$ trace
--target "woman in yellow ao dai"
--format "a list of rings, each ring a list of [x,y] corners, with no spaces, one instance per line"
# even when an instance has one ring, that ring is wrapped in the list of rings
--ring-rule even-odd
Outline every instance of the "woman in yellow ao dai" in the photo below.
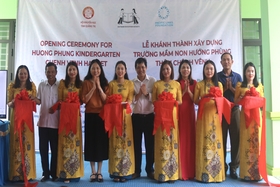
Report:
[[[262,179],[259,169],[259,158],[261,146],[262,122],[262,117],[261,113],[266,111],[259,110],[259,114],[260,118],[259,125],[254,121],[251,122],[247,128],[245,121],[244,109],[242,108],[240,115],[240,146],[240,162],[240,170],[239,174],[240,178],[249,181],[258,181]],[[264,97],[264,92],[263,85],[258,82],[256,69],[253,63],[250,62],[245,65],[244,70],[243,77],[244,79],[242,83],[238,82],[236,86],[234,102],[237,103],[241,100],[248,98],[243,98],[245,94],[251,87],[255,87],[256,92],[258,92],[260,97]]]
[[[196,173],[196,180],[207,183],[210,182],[221,182],[225,180],[224,156],[223,145],[222,129],[221,122],[217,113],[216,105],[214,100],[211,100],[204,105],[203,115],[201,119],[197,119],[196,130],[196,161],[195,165]],[[210,87],[214,86],[218,87],[223,90],[222,84],[218,80],[217,74],[216,67],[213,61],[209,60],[205,62],[203,69],[203,80],[197,83],[195,90],[194,97],[194,103],[199,104],[201,98],[209,93]]]
[[[109,138],[109,173],[111,178],[113,178],[114,182],[124,182],[128,179],[131,179],[135,169],[134,152],[134,143],[133,138],[132,123],[131,114],[127,114],[125,106],[122,111],[123,115],[122,135],[119,136],[115,128],[114,128],[112,133]],[[114,79],[109,84],[109,95],[116,94],[122,94],[122,102],[126,102],[130,104],[132,101],[134,93],[134,85],[132,81],[128,80],[127,70],[125,62],[121,61],[117,61],[115,68],[115,72]]]
[[[170,129],[170,135],[167,134],[165,130],[162,130],[160,126],[156,131],[155,138],[155,167],[154,178],[159,182],[168,182],[173,183],[174,181],[179,179],[179,149],[178,114],[177,108],[178,107],[174,106],[173,111],[173,121],[175,127]],[[182,97],[181,86],[177,81],[173,80],[174,74],[173,66],[171,61],[165,60],[162,64],[160,70],[160,80],[155,83],[153,88],[152,95],[152,100],[153,102],[158,100],[158,96],[163,92],[170,92],[175,100],[180,104],[182,103]]]
[[[72,132],[66,133],[64,129],[58,136],[58,152],[57,169],[57,173],[58,177],[62,179],[65,183],[69,183],[71,181],[79,181],[80,177],[84,176],[84,164],[83,159],[82,138],[81,119],[78,109],[77,112],[77,116],[76,135]],[[63,79],[59,82],[58,93],[58,99],[63,102],[67,98],[68,92],[76,92],[79,97],[80,93],[80,89],[82,88],[82,81],[80,80],[79,71],[76,62],[71,61],[67,64],[66,71],[66,77],[64,81]]]
[[[27,90],[30,98],[36,99],[36,86],[31,80],[28,68],[24,65],[20,65],[17,70],[15,81],[10,83],[8,87],[8,105],[11,109],[10,124],[10,135],[9,170],[9,180],[14,181],[24,181],[24,174],[22,165],[22,161],[20,145],[20,137],[18,132],[14,134],[15,124],[15,99],[16,95],[20,93],[22,89],[23,90]],[[31,131],[28,126],[33,126],[33,124],[27,124],[25,123],[23,127],[22,135],[23,153],[24,151],[25,163],[26,175],[28,180],[37,178],[36,177],[35,152],[34,136],[34,132]]]

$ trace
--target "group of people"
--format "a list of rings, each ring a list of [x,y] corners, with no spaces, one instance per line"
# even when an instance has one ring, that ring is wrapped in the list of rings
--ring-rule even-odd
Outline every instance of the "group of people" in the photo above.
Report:
[[[226,160],[226,145],[228,130],[230,135],[231,149],[230,178],[238,179],[236,169],[240,166],[239,177],[244,180],[257,181],[262,179],[259,172],[258,164],[261,136],[261,117],[257,120],[251,120],[249,125],[243,109],[239,108],[241,101],[247,99],[246,94],[253,86],[260,97],[264,96],[262,84],[258,82],[256,69],[253,63],[247,63],[244,68],[243,82],[240,75],[232,70],[233,59],[231,53],[224,53],[221,58],[222,71],[218,73],[214,62],[208,59],[203,65],[203,80],[198,82],[192,78],[192,66],[188,60],[182,60],[178,69],[179,75],[178,79],[174,80],[173,62],[166,60],[160,66],[160,81],[146,74],[147,62],[145,58],[138,58],[135,62],[135,69],[137,76],[131,81],[128,77],[126,63],[122,61],[118,61],[115,66],[115,74],[111,83],[107,80],[100,61],[96,59],[91,61],[87,74],[82,82],[80,78],[78,66],[75,62],[69,62],[66,67],[65,78],[57,82],[56,78],[57,70],[56,64],[49,62],[45,67],[46,81],[39,84],[38,93],[35,85],[31,80],[28,68],[24,64],[18,67],[14,81],[8,86],[8,106],[13,109],[11,115],[11,133],[10,149],[10,163],[9,180],[14,181],[23,180],[25,174],[28,180],[36,178],[35,171],[35,157],[33,125],[28,124],[28,119],[21,122],[22,130],[15,126],[19,114],[15,112],[20,109],[18,94],[24,90],[28,92],[29,100],[41,106],[38,124],[39,130],[39,147],[43,172],[41,182],[51,179],[54,181],[61,180],[67,183],[71,181],[78,181],[84,174],[83,160],[90,162],[91,170],[90,181],[103,182],[102,169],[102,162],[109,159],[109,173],[114,182],[124,182],[130,179],[141,177],[142,147],[142,135],[144,134],[146,157],[146,164],[145,168],[148,178],[154,179],[160,182],[173,182],[179,179],[184,180],[195,180],[203,182],[224,182],[228,167]],[[85,103],[85,129],[84,158],[83,158],[81,121],[79,105]],[[226,98],[231,104],[228,108],[224,107],[222,111],[218,111],[218,104],[219,98]],[[231,115],[230,122],[226,116],[221,117],[221,112],[227,112]],[[51,151],[51,162],[49,167],[49,143]],[[23,110],[32,115],[33,111],[26,108]],[[196,118],[195,105],[199,105]],[[107,101],[119,101],[114,105]],[[262,109],[258,108],[259,114]]]

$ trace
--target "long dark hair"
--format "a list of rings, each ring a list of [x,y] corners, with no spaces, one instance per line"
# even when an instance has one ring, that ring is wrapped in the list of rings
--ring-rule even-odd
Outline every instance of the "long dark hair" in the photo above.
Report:
[[[67,64],[66,69],[65,84],[66,87],[68,87],[70,82],[70,76],[68,74],[68,69],[70,65],[71,67],[71,65],[75,67],[77,69],[77,73],[75,81],[75,86],[76,88],[80,88],[82,84],[82,82],[80,78],[79,71],[78,67],[75,61],[71,61]]]
[[[28,74],[28,76],[26,82],[26,90],[32,90],[32,84],[30,75],[28,67],[25,65],[20,65],[17,69],[15,76],[15,80],[13,88],[20,88],[21,84],[20,86],[20,80],[18,76],[20,69],[26,69]]]
[[[170,78],[172,81],[174,78],[174,70],[172,62],[168,60],[163,60],[165,61],[161,64],[160,71],[160,80],[164,80],[164,77],[162,72],[163,70],[163,66],[167,64],[168,65],[169,65],[171,69],[171,73]]]
[[[118,61],[115,66],[115,70],[116,71],[116,67],[120,64],[124,65],[126,72],[124,76],[124,80],[125,79],[129,80],[129,76],[128,78],[126,63],[123,61]],[[115,71],[114,77],[113,80],[117,80],[117,75]]]
[[[206,79],[205,72],[204,74],[204,69],[207,64],[210,64],[214,66],[214,74],[212,78],[211,79],[215,86],[218,86],[218,77],[216,68],[215,64],[212,60],[208,60],[204,63],[203,70],[203,78],[204,82]]]
[[[96,63],[99,67],[101,71],[99,78],[100,84],[101,87],[104,92],[105,92],[105,89],[108,85],[108,81],[105,76],[105,74],[103,68],[99,59],[95,59],[91,61],[87,74],[84,79],[85,80],[89,80],[93,78],[92,74],[91,73],[91,68],[94,63]]]
[[[243,81],[241,85],[241,87],[247,87],[248,82],[247,81],[246,75],[246,71],[250,66],[254,68],[255,72],[255,76],[253,80],[253,83],[254,87],[258,87],[259,83],[257,79],[257,73],[255,65],[251,62],[249,62],[244,66],[243,73]]]
[[[180,73],[181,66],[185,63],[189,65],[190,69],[190,73],[188,77],[188,79],[190,83],[191,86],[193,84],[192,73],[192,68],[191,64],[189,60],[183,59],[180,63],[178,70],[179,74],[179,76],[177,80],[179,82],[183,79],[182,76],[181,71]]]

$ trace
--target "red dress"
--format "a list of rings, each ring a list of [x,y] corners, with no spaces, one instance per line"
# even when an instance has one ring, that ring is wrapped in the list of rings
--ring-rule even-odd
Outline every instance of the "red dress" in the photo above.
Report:
[[[194,104],[188,93],[185,93],[182,98],[182,103],[179,107],[179,145],[180,163],[181,167],[180,169],[181,173],[181,177],[179,177],[183,180],[194,179],[195,175],[195,121],[196,123],[195,116],[195,111]],[[194,80],[192,85],[190,85],[190,89],[193,94],[197,82]],[[183,91],[185,86],[184,80],[181,80],[180,84]]]

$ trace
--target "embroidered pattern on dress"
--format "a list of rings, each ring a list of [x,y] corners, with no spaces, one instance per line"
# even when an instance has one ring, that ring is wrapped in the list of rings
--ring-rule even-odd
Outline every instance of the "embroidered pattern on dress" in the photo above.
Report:
[[[219,173],[222,169],[222,166],[220,160],[221,159],[217,152],[216,152],[214,156],[206,167],[206,169],[213,178],[215,178]]]
[[[169,92],[169,90],[173,90],[173,89],[169,83],[165,83],[164,86],[165,87],[164,90],[165,92]]]
[[[27,130],[26,127],[24,127],[21,133],[22,137],[23,150],[25,155],[24,157],[26,170],[26,175],[28,176],[30,172],[31,168],[30,163],[31,162],[29,157],[27,153],[31,150],[31,145],[28,138],[26,130]],[[16,172],[20,175],[15,176],[14,175],[12,180],[15,181],[23,180],[23,175],[22,160],[21,155],[20,146],[18,146],[14,151],[13,155],[14,159],[14,163],[19,166],[16,168]],[[17,133],[16,135],[15,142],[19,145],[20,143],[19,135]]]
[[[122,90],[126,90],[126,89],[123,84],[118,83],[117,85],[118,87],[118,91],[117,89],[118,93],[122,92]]]
[[[117,165],[116,167],[120,172],[121,174],[125,176],[129,171],[132,165],[132,163],[130,159],[130,155],[128,151],[126,151],[126,153],[121,159]]]
[[[203,182],[207,182],[209,181],[209,177],[215,178],[221,172],[222,168],[221,157],[218,153],[218,150],[221,149],[221,143],[216,133],[216,127],[214,121],[212,121],[209,125],[212,127],[205,136],[206,144],[203,148],[204,155],[204,159],[207,163],[205,167],[206,171],[210,173],[202,173],[201,178]]]
[[[201,178],[203,183],[204,182],[209,182],[209,177],[208,173],[202,173]]]
[[[80,166],[79,157],[79,156],[76,151],[75,149],[74,151],[71,155],[69,159],[68,159],[64,165],[64,167],[68,173],[72,176],[76,173]]]
[[[117,134],[116,141],[118,142],[115,148],[116,152],[115,160],[119,162],[118,163],[116,166],[116,167],[119,172],[114,171],[113,175],[118,176],[122,176],[120,175],[126,176],[130,169],[132,165],[131,159],[130,158],[131,156],[127,148],[131,146],[131,142],[132,142],[127,136],[127,128],[126,119],[126,115],[124,115],[123,124],[123,129],[122,136],[118,136]]]
[[[178,168],[178,165],[176,161],[176,158],[173,152],[167,163],[164,165],[163,170],[167,175],[170,178],[175,174]]]
[[[28,154],[25,154],[24,158],[25,162],[26,174],[28,176],[30,172],[31,169],[30,164],[30,157],[29,159]],[[16,171],[20,174],[19,175],[23,177],[23,171],[22,164],[21,164],[17,167]],[[20,154],[19,154],[20,156],[22,155]]]
[[[260,177],[259,170],[259,166],[258,161],[255,161],[251,166],[248,171],[248,173],[252,176],[250,177],[254,180],[260,180],[261,178]]]
[[[258,162],[259,154],[259,132],[258,125],[255,123],[253,127],[251,129],[254,131],[250,134],[250,138],[246,141],[250,144],[249,149],[246,150],[246,156],[248,168],[248,172],[249,176],[245,176],[245,180],[260,180],[261,178],[259,172],[259,166]]]

